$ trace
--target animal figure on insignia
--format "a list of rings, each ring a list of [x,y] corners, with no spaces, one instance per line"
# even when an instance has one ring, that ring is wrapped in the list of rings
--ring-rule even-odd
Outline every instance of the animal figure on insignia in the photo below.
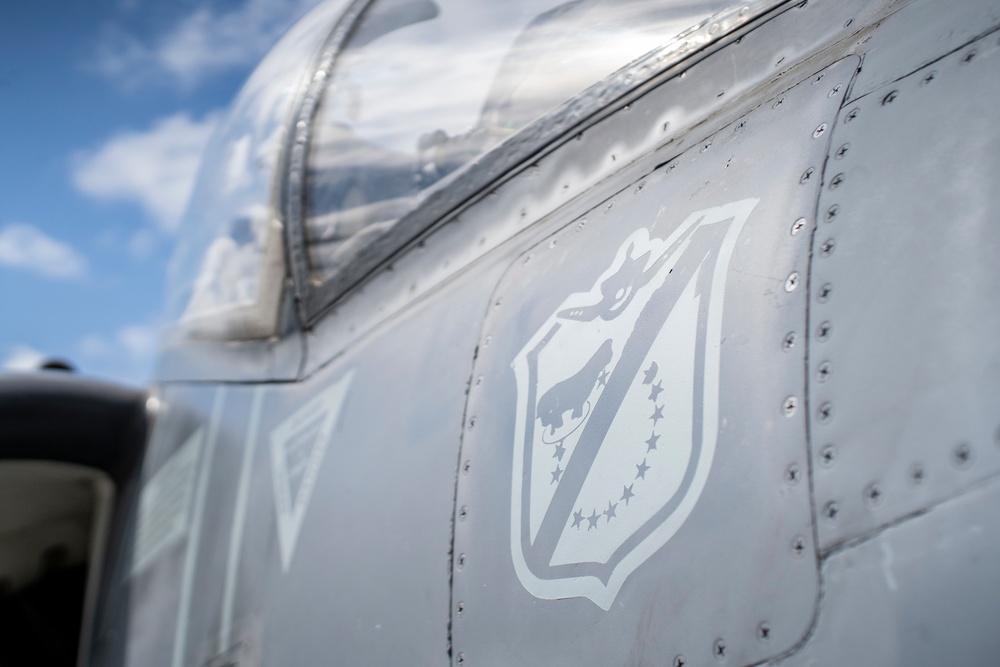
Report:
[[[615,318],[628,307],[638,291],[653,278],[666,258],[666,254],[647,269],[646,265],[650,255],[649,250],[638,257],[631,256],[635,248],[634,243],[630,243],[623,264],[617,271],[602,282],[600,288],[602,299],[597,304],[566,309],[557,314],[559,318],[581,321],[591,321],[598,317],[607,321]]]
[[[572,409],[571,418],[578,419],[582,416],[584,406],[601,372],[612,360],[612,341],[608,338],[579,372],[553,386],[539,399],[537,413],[543,427],[549,427],[551,435],[564,424],[564,414]]]

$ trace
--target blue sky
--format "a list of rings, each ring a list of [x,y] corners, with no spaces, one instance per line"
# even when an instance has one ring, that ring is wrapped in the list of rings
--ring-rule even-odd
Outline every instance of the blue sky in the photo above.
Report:
[[[43,356],[70,359],[82,373],[132,384],[145,384],[152,371],[164,292],[164,277],[201,151],[216,122],[254,66],[279,36],[318,0],[77,0],[33,0],[0,2],[0,369],[27,368]]]

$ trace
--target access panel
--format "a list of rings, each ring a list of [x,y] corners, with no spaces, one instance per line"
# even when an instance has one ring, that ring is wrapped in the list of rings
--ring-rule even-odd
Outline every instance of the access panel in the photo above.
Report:
[[[466,422],[457,496],[453,609],[453,656],[456,664],[701,664],[719,660],[741,665],[786,652],[804,635],[815,613],[818,591],[807,469],[804,344],[810,235],[830,128],[858,61],[849,58],[776,96],[647,174],[516,258],[494,294],[475,368]],[[631,123],[623,111],[610,123]]]

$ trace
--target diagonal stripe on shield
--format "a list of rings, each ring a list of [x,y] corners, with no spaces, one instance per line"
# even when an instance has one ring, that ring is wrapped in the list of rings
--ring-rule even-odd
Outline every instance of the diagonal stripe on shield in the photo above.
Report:
[[[665,239],[650,238],[648,230],[638,229],[623,242],[610,266],[597,278],[589,291],[570,294],[529,340],[512,362],[518,390],[511,498],[511,550],[516,573],[527,590],[538,598],[586,597],[608,610],[628,576],[673,537],[693,508],[704,487],[715,452],[719,404],[719,364],[725,284],[736,241],[758,199],[748,199],[691,214]]]

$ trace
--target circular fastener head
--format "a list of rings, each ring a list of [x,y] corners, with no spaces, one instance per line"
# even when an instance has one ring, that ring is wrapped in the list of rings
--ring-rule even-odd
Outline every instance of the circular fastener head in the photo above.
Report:
[[[829,501],[824,507],[822,512],[825,519],[831,523],[835,523],[839,515],[840,511],[839,505],[834,501]]]
[[[796,413],[798,405],[798,399],[794,396],[790,396],[785,399],[782,407],[784,415],[789,418],[793,416]]]
[[[823,321],[817,328],[816,336],[818,341],[823,342],[829,340],[832,334],[832,324],[827,321]]]
[[[817,419],[822,423],[827,423],[831,421],[833,416],[833,408],[831,402],[825,402],[820,405],[817,411]]]
[[[774,103],[772,107],[773,109],[777,109],[778,108],[784,103],[785,99],[784,97],[779,97]],[[779,63],[780,65],[780,60]]]
[[[826,303],[829,299],[832,294],[832,284],[828,283],[824,283],[817,291],[817,301],[821,303]]]
[[[464,612],[465,607],[464,602],[459,601],[456,607],[456,611],[458,616],[462,616]]]
[[[809,168],[804,171],[800,177],[800,184],[804,184],[808,182],[812,177],[815,172],[814,168]]]
[[[936,78],[938,73],[935,69],[929,72],[922,78],[921,83],[922,86],[932,83]]]
[[[835,247],[835,243],[834,239],[830,238],[823,242],[823,243],[820,247],[820,254],[824,257],[828,257],[833,254]]]
[[[881,104],[884,106],[891,104],[898,98],[899,94],[899,90],[894,90],[886,94],[882,99]]]
[[[492,341],[492,336],[486,336],[483,340],[483,347],[489,347]]]
[[[799,283],[800,278],[798,272],[792,272],[786,279],[784,286],[785,291],[789,293],[793,292],[797,287]]]
[[[461,665],[465,664],[465,658],[464,653],[460,652],[456,655],[456,664]]]
[[[808,222],[805,217],[799,217],[792,225],[791,230],[791,234],[794,236],[800,233],[806,227]]]
[[[838,215],[840,211],[840,206],[835,204],[830,207],[827,211],[824,217],[826,223],[830,223],[834,221]]]
[[[785,351],[789,351],[793,349],[795,345],[797,338],[795,332],[789,332],[784,338],[782,344],[782,349]]]
[[[855,107],[846,114],[844,122],[847,123],[853,122],[859,115],[859,108]]]
[[[468,475],[469,472],[471,468],[471,462],[467,459],[463,464],[462,469],[464,474]]]
[[[467,561],[467,555],[464,553],[459,553],[457,560],[457,566],[459,570],[463,569]]]
[[[836,451],[833,445],[827,444],[820,450],[819,461],[821,466],[828,469],[832,467],[836,459]]]
[[[973,452],[971,446],[966,443],[960,443],[955,446],[952,452],[952,459],[955,465],[960,468],[966,468],[972,465],[973,459]]]
[[[873,508],[881,505],[883,498],[883,493],[880,486],[876,483],[872,483],[864,490],[864,500],[867,506]]]
[[[912,484],[917,485],[921,484],[924,480],[926,476],[926,472],[924,466],[919,463],[915,463],[909,467],[908,475],[909,479]]]
[[[802,475],[801,470],[798,464],[792,463],[786,468],[784,476],[789,486],[796,486],[801,479]]]
[[[827,382],[832,374],[832,367],[830,361],[824,361],[818,366],[817,371],[817,381],[821,383]]]
[[[800,536],[796,536],[792,541],[791,547],[792,553],[795,558],[801,558],[805,555],[806,549],[806,542],[804,537]]]
[[[683,654],[678,654],[680,655],[675,656],[673,663],[674,667],[686,667],[687,661]]]
[[[765,622],[760,623],[757,629],[757,636],[758,640],[764,643],[770,641],[771,635],[771,628],[770,624],[765,621]]]
[[[728,656],[728,652],[726,644],[722,638],[716,640],[713,646],[713,654],[717,660],[721,662],[726,660]]]
[[[813,138],[819,138],[824,135],[829,126],[825,123],[822,123],[816,128],[812,134]]]
[[[464,521],[467,519],[468,515],[468,510],[467,506],[462,506],[459,511],[459,519],[460,521]]]
[[[838,84],[829,92],[828,97],[834,97],[840,93],[843,88],[843,84]]]
[[[829,190],[835,190],[843,184],[846,179],[845,174],[839,173],[831,179]]]
[[[972,49],[962,56],[960,64],[969,64],[974,60],[977,55],[976,49]]]
[[[850,143],[845,143],[837,149],[834,155],[835,159],[839,160],[844,158],[850,149]]]

